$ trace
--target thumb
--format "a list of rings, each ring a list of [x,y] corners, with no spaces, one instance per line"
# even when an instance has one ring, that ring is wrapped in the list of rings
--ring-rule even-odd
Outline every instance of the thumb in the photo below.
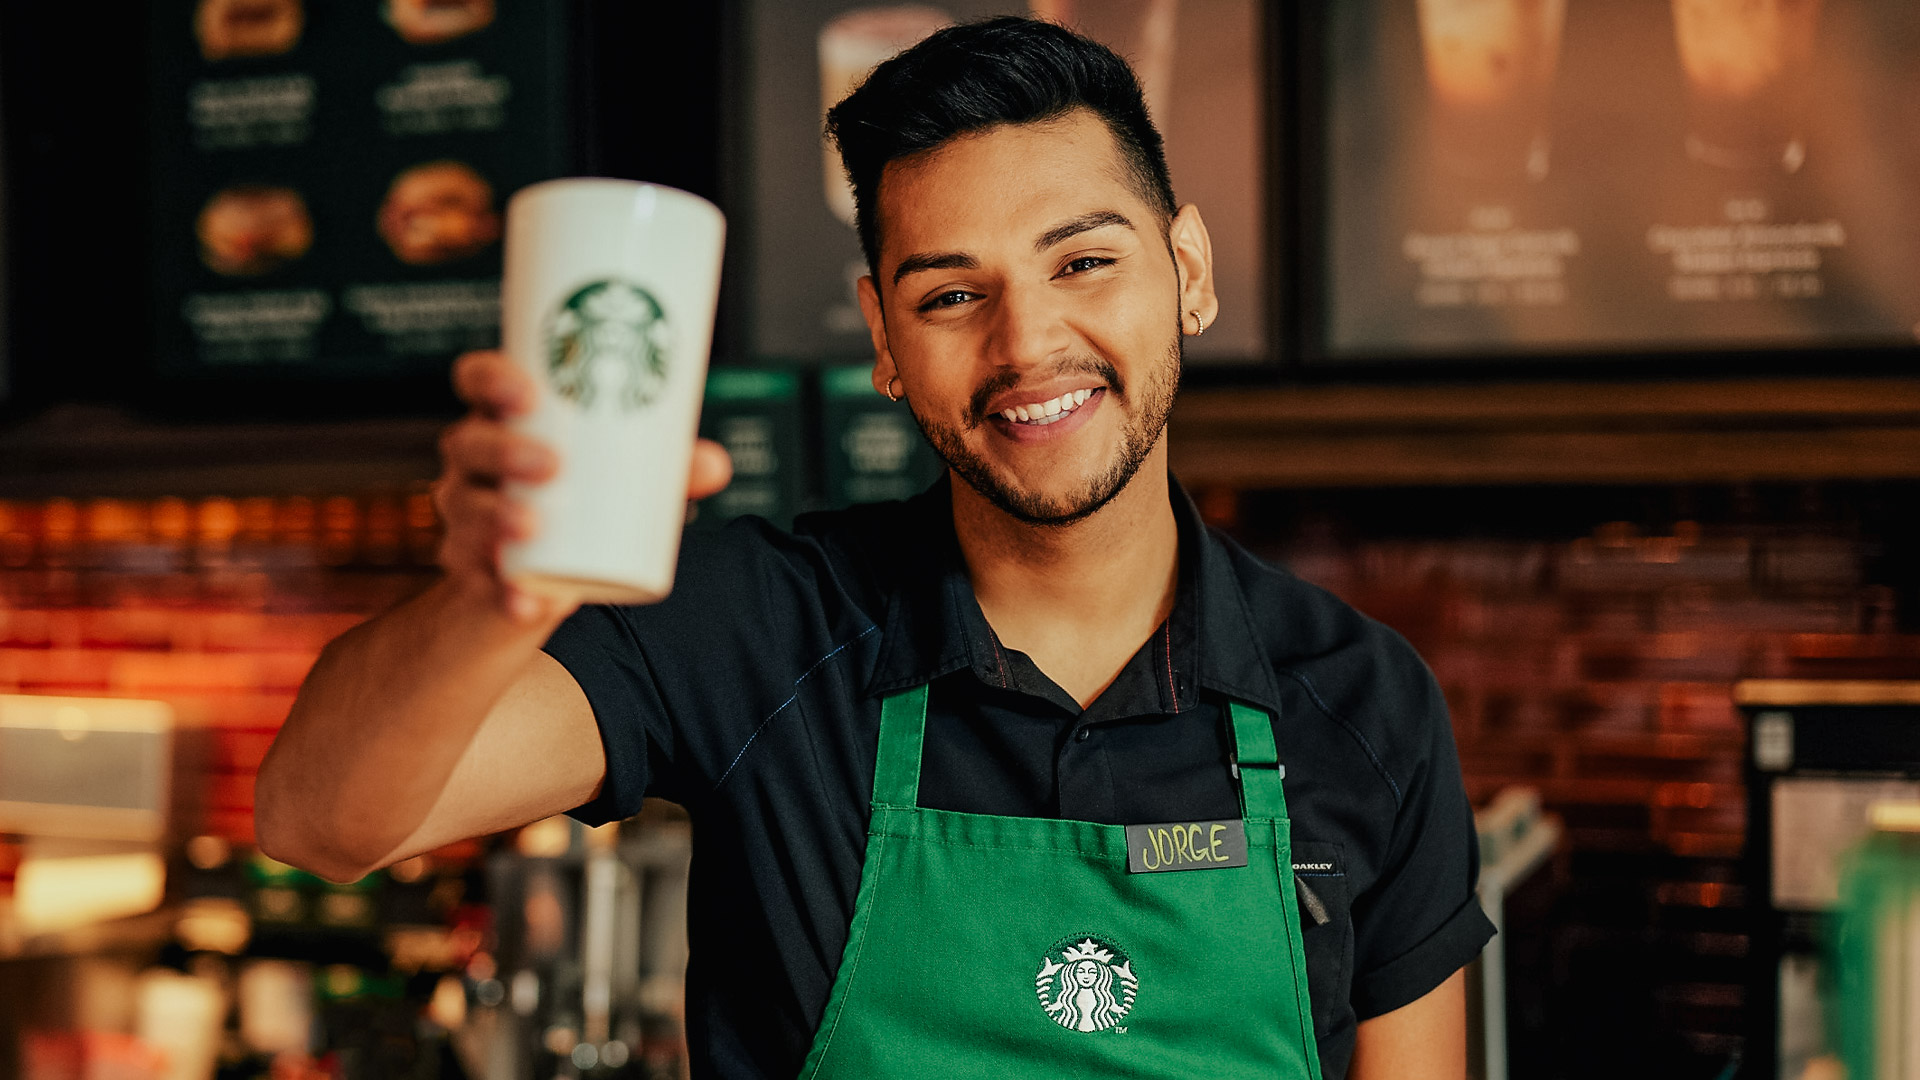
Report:
[[[688,499],[695,500],[704,498],[723,490],[731,480],[733,471],[730,457],[721,445],[711,440],[701,439],[696,442],[692,457],[689,480]]]

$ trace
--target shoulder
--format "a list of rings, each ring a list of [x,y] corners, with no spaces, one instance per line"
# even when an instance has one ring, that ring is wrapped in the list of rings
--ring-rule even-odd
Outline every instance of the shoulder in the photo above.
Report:
[[[865,601],[874,601],[897,585],[899,554],[919,519],[909,503],[891,502],[801,514],[787,530],[757,516],[745,516],[714,528],[690,528],[683,536],[680,572],[681,580],[719,589],[720,596],[749,601],[740,591],[793,588],[824,593],[842,592]]]
[[[791,536],[796,543],[815,546],[830,559],[891,584],[901,574],[906,557],[923,549],[937,525],[924,496],[910,500],[858,504],[840,509],[802,514],[796,518]]]
[[[1256,638],[1282,692],[1325,720],[1345,729],[1367,754],[1394,792],[1396,803],[1432,755],[1443,733],[1450,746],[1451,734],[1444,698],[1428,666],[1404,636],[1328,591],[1216,534],[1239,585]]]

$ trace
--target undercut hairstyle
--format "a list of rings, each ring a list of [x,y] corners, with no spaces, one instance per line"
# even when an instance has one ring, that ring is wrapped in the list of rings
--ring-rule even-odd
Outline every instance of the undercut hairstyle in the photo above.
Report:
[[[878,188],[884,168],[893,161],[936,147],[955,137],[1003,125],[1054,121],[1079,108],[1089,109],[1103,121],[1116,140],[1127,176],[1166,229],[1176,210],[1161,137],[1149,117],[1139,82],[1126,62],[1106,46],[1052,23],[1017,17],[1004,17],[947,27],[878,66],[856,90],[827,113],[826,131],[837,147],[853,188],[858,235],[871,273],[879,274]]]

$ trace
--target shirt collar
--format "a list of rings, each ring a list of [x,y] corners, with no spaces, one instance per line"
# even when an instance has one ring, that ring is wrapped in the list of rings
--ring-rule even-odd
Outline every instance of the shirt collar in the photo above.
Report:
[[[893,693],[965,669],[988,686],[1009,686],[1015,676],[972,591],[952,524],[950,478],[944,478],[908,502],[905,526],[894,540],[898,576],[890,589],[880,654],[867,690],[873,696]],[[1149,642],[1167,661],[1160,689],[1163,711],[1184,712],[1198,705],[1201,687],[1277,713],[1280,699],[1273,671],[1224,541],[1203,523],[1196,506],[1176,480],[1169,476],[1172,506],[1179,531],[1180,569],[1173,612],[1161,630],[1162,643]]]

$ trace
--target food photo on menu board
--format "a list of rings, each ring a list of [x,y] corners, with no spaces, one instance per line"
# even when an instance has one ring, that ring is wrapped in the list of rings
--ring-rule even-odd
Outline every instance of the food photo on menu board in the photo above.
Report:
[[[1365,360],[1822,347],[1911,347],[1920,333],[1920,131],[1912,104],[1920,97],[1920,4],[1895,0],[1346,0],[1325,14],[1321,155],[1323,246],[1320,360]]]
[[[197,226],[202,262],[214,273],[231,277],[252,277],[266,273],[305,256],[313,243],[313,224],[302,196],[292,188],[245,184],[225,188],[215,194],[201,211]]]
[[[503,208],[513,190],[566,172],[573,151],[562,116],[567,97],[569,6],[480,0],[374,0],[348,5],[295,0],[159,0],[150,7],[153,89],[151,157],[156,210],[153,239],[157,365],[163,374],[328,377],[347,374],[432,375],[459,352],[497,342]]]
[[[867,271],[854,228],[852,194],[837,154],[823,136],[824,115],[881,62],[943,26],[999,15],[1029,15],[1071,26],[1129,58],[1142,80],[1150,112],[1163,133],[1176,199],[1200,206],[1212,237],[1222,313],[1203,338],[1186,339],[1188,359],[1201,364],[1257,363],[1268,349],[1265,182],[1263,178],[1265,74],[1258,0],[939,0],[933,3],[877,4],[827,0],[748,0],[744,22],[752,64],[740,118],[751,185],[740,200],[750,247],[750,350],[760,360],[807,362],[855,360],[871,351],[854,284]]]
[[[484,29],[491,25],[495,16],[493,0],[386,0],[383,6],[386,19],[404,41],[414,45],[435,44],[453,40]]]
[[[304,3],[300,0],[201,0],[194,17],[194,30],[202,56],[209,61],[219,61],[242,57],[276,56],[288,52],[299,39],[305,24]]]
[[[438,161],[415,166],[397,175],[380,208],[377,229],[397,260],[412,265],[433,265],[480,254],[500,239],[501,221],[491,185],[472,168],[458,161]]]

